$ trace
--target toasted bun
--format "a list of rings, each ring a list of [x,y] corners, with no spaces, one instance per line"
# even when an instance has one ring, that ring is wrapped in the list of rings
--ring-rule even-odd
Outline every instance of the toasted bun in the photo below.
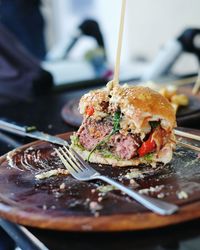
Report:
[[[154,120],[161,120],[161,126],[166,130],[171,131],[176,125],[176,118],[175,111],[169,101],[158,92],[146,87],[138,86],[131,86],[126,85],[122,86],[116,87],[110,92],[106,89],[101,89],[92,91],[85,95],[81,98],[79,107],[80,109],[80,113],[83,114],[85,113],[85,109],[89,106],[93,106],[97,112],[101,111],[102,108],[100,104],[103,102],[109,102],[109,108],[111,114],[115,109],[120,108],[122,113],[127,117],[127,122],[131,120],[135,125],[139,132],[140,128],[144,125],[143,123],[145,119]]]
[[[127,86],[123,87],[118,87],[113,89],[112,93],[112,97],[110,101],[114,105],[118,105],[122,112],[127,115],[135,121],[140,126],[145,118],[150,117],[154,118],[158,118],[162,121],[163,119],[163,125],[167,127],[170,131],[176,124],[176,120],[175,111],[171,104],[170,104],[168,100],[159,93],[149,88],[140,86]]]
[[[79,109],[81,114],[84,114],[86,108],[90,106],[94,106],[97,111],[101,111],[102,107],[99,105],[103,102],[109,102],[109,95],[108,91],[104,88],[105,89],[99,89],[91,91],[83,96],[80,101],[79,105]]]
[[[112,157],[114,158],[105,158],[99,151],[95,151],[91,156],[89,162],[94,163],[102,164],[111,165],[115,167],[120,167],[137,166],[141,164],[146,164],[150,165],[154,167],[156,166],[156,163],[163,163],[164,165],[170,162],[172,158],[172,150],[173,146],[168,144],[163,147],[162,151],[161,151],[157,154],[154,155],[154,157],[151,162],[147,161],[144,157],[140,158],[139,157],[128,160],[119,159]],[[88,157],[90,153],[89,151],[81,149],[81,148],[75,145],[71,145],[71,146],[83,159],[87,160]]]
[[[131,86],[126,85],[122,86],[116,86],[112,89],[108,89],[108,88],[92,91],[82,97],[80,101],[80,110],[87,120],[87,114],[86,109],[91,106],[95,109],[92,115],[90,115],[90,119],[97,120],[109,116],[113,117],[115,112],[120,109],[121,113],[120,128],[119,133],[125,137],[128,133],[139,134],[142,141],[152,130],[151,123],[153,121],[159,121],[161,128],[166,131],[165,133],[166,137],[163,144],[161,141],[162,134],[154,132],[153,138],[157,145],[157,151],[153,153],[152,159],[150,160],[144,157],[136,157],[130,160],[117,159],[116,157],[105,157],[102,152],[95,150],[90,157],[90,162],[102,164],[107,164],[120,167],[129,166],[135,166],[143,163],[152,165],[152,166],[159,162],[166,164],[172,160],[172,153],[175,146],[175,141],[173,129],[176,125],[176,121],[175,110],[166,98],[156,91],[146,87],[138,86]],[[81,148],[76,145],[71,146],[86,160],[90,152]],[[106,109],[103,109],[104,105],[101,105],[106,101]]]

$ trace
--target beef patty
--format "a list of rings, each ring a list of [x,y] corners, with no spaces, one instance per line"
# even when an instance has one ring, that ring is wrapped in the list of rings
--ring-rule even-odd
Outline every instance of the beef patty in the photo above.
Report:
[[[80,142],[83,147],[89,151],[95,148],[95,146],[103,140],[111,133],[113,127],[112,122],[109,118],[106,118],[100,121],[96,121],[88,117],[83,122],[77,133]],[[128,134],[127,136],[126,136],[119,133],[112,135],[106,145],[102,145],[102,147],[106,147],[111,152],[115,155],[123,159],[129,160],[137,156],[137,150],[141,145],[141,140],[139,136],[139,135]]]

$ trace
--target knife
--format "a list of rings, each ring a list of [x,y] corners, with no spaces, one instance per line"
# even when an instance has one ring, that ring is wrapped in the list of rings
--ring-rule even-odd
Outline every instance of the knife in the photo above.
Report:
[[[65,140],[55,136],[53,136],[37,130],[38,129],[34,126],[21,126],[17,124],[12,122],[8,122],[7,120],[0,120],[0,130],[12,133],[12,134],[19,135],[25,137],[33,138],[34,139],[38,139],[44,141],[51,142],[51,143],[63,146],[69,146],[68,142]],[[177,140],[177,144],[178,144],[181,146],[200,152],[200,148],[187,143],[181,142]],[[177,130],[175,130],[175,135],[177,135],[188,138],[188,133]],[[191,135],[195,137],[194,139],[192,136],[192,139],[200,140],[200,137],[196,135],[191,134],[190,133],[190,137],[191,139]],[[199,138],[196,139],[196,136],[197,137]]]
[[[42,250],[50,250],[36,237],[26,228],[20,225],[18,225],[3,219],[0,219],[0,225],[15,242],[20,249]],[[16,249],[18,249],[17,247]]]
[[[9,122],[5,120],[0,120],[0,130],[8,132],[25,137],[28,137],[41,140],[44,141],[50,142],[54,144],[57,144],[63,146],[67,146],[69,145],[67,141],[58,137],[50,135],[40,131],[39,132],[35,126],[22,126]]]

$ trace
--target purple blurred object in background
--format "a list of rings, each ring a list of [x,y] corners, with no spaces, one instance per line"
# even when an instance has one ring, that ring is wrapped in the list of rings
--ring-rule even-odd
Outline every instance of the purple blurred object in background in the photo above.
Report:
[[[11,98],[26,100],[38,94],[47,92],[51,87],[53,83],[51,75],[47,72],[41,69],[39,60],[33,57],[20,43],[15,36],[10,33],[1,23],[0,26],[0,81],[0,96],[5,96]]]

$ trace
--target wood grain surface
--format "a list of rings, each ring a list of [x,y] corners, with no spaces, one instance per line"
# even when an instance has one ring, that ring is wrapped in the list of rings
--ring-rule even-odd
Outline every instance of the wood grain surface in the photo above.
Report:
[[[177,148],[173,158],[172,163],[167,166],[158,165],[155,169],[144,165],[134,168],[125,168],[121,169],[108,166],[100,166],[93,164],[94,167],[103,173],[121,182],[128,187],[133,188],[148,195],[162,199],[179,205],[180,209],[176,214],[169,216],[161,216],[150,212],[139,204],[117,190],[108,191],[108,187],[102,181],[88,182],[81,182],[74,179],[69,175],[63,175],[53,176],[46,179],[38,180],[34,177],[37,175],[53,169],[64,168],[54,152],[54,145],[44,142],[35,142],[24,146],[0,158],[0,188],[1,192],[0,197],[0,216],[14,222],[32,227],[68,231],[117,231],[140,230],[163,227],[195,219],[200,217],[200,172],[199,157],[197,153],[183,148]],[[62,138],[69,139],[70,132],[61,136]],[[193,131],[199,134],[199,131]]]

